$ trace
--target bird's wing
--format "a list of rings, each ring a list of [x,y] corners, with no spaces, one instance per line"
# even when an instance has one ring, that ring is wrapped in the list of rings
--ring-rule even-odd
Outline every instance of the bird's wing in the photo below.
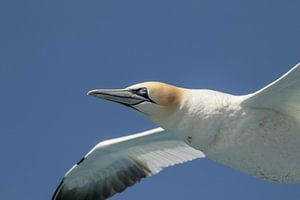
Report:
[[[295,118],[300,120],[300,63],[299,63],[281,77],[272,83],[268,85],[262,89],[252,94],[246,99],[243,101],[242,105],[250,106],[256,108],[262,108],[271,109],[281,113]]]
[[[67,172],[53,196],[52,200],[100,200],[108,198],[116,193],[121,192],[128,187],[138,182],[143,178],[157,173],[166,167],[194,159],[204,157],[202,152],[194,149],[188,145],[183,141],[176,138],[166,131],[160,128],[156,128],[148,131],[119,138],[103,141],[98,144],[80,161]]]

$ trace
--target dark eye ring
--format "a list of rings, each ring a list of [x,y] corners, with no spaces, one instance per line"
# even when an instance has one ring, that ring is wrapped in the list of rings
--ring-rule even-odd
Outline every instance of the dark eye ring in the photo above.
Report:
[[[143,87],[145,88],[141,88],[137,90],[138,93],[142,95],[146,95],[148,93],[147,88]]]
[[[142,97],[143,97],[148,100],[148,101],[153,103],[156,104],[148,95],[148,89],[145,87],[141,87],[143,88],[133,89],[131,90],[133,93]]]

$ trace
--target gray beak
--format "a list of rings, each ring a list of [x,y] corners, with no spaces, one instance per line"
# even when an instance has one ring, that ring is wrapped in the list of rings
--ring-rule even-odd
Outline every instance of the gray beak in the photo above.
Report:
[[[88,92],[87,95],[90,95],[99,98],[104,99],[115,102],[123,104],[129,106],[136,105],[145,101],[147,101],[149,100],[143,97],[144,96],[137,95],[134,91],[127,89],[96,89]]]

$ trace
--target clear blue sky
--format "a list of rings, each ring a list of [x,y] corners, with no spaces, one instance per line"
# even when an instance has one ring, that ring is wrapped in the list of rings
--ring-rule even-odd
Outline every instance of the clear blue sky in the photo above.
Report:
[[[1,161],[0,180],[1,199],[20,200],[38,200],[49,199],[66,171],[99,141],[152,128],[153,124],[127,108],[113,103],[86,96],[88,90],[96,88],[122,88],[137,82],[156,80],[191,88],[209,88],[236,94],[244,94],[255,91],[280,76],[300,60],[300,2],[295,0],[283,1],[167,1],[163,0],[141,1],[111,1],[93,0],[89,1],[63,0],[46,1],[42,0],[0,0],[0,122],[0,151]],[[156,199],[236,199],[251,200],[255,199],[290,200],[300,198],[300,185],[279,185],[257,179],[206,159],[202,159],[168,169],[157,175],[145,180],[111,199],[151,200]]]

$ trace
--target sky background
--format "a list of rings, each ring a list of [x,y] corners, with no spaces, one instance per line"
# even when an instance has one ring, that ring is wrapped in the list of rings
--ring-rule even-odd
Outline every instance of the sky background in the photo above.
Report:
[[[257,90],[274,80],[300,61],[300,1],[263,1],[259,0],[247,1],[171,1],[159,0],[145,1],[141,0],[101,1],[55,0],[51,1],[39,0],[0,0],[0,7],[0,131],[0,183],[1,199],[20,200],[43,200],[50,199],[65,172],[94,146],[98,141],[146,130],[156,126],[129,109],[113,103],[86,96],[88,90],[98,88],[122,88],[138,82],[155,80],[189,88],[207,88],[235,94],[246,94]],[[283,185],[266,182],[206,159],[199,160],[169,168],[158,175],[149,178],[120,194],[113,196],[114,200],[190,199],[241,199],[245,200],[260,199],[285,200],[300,199],[300,185]]]

